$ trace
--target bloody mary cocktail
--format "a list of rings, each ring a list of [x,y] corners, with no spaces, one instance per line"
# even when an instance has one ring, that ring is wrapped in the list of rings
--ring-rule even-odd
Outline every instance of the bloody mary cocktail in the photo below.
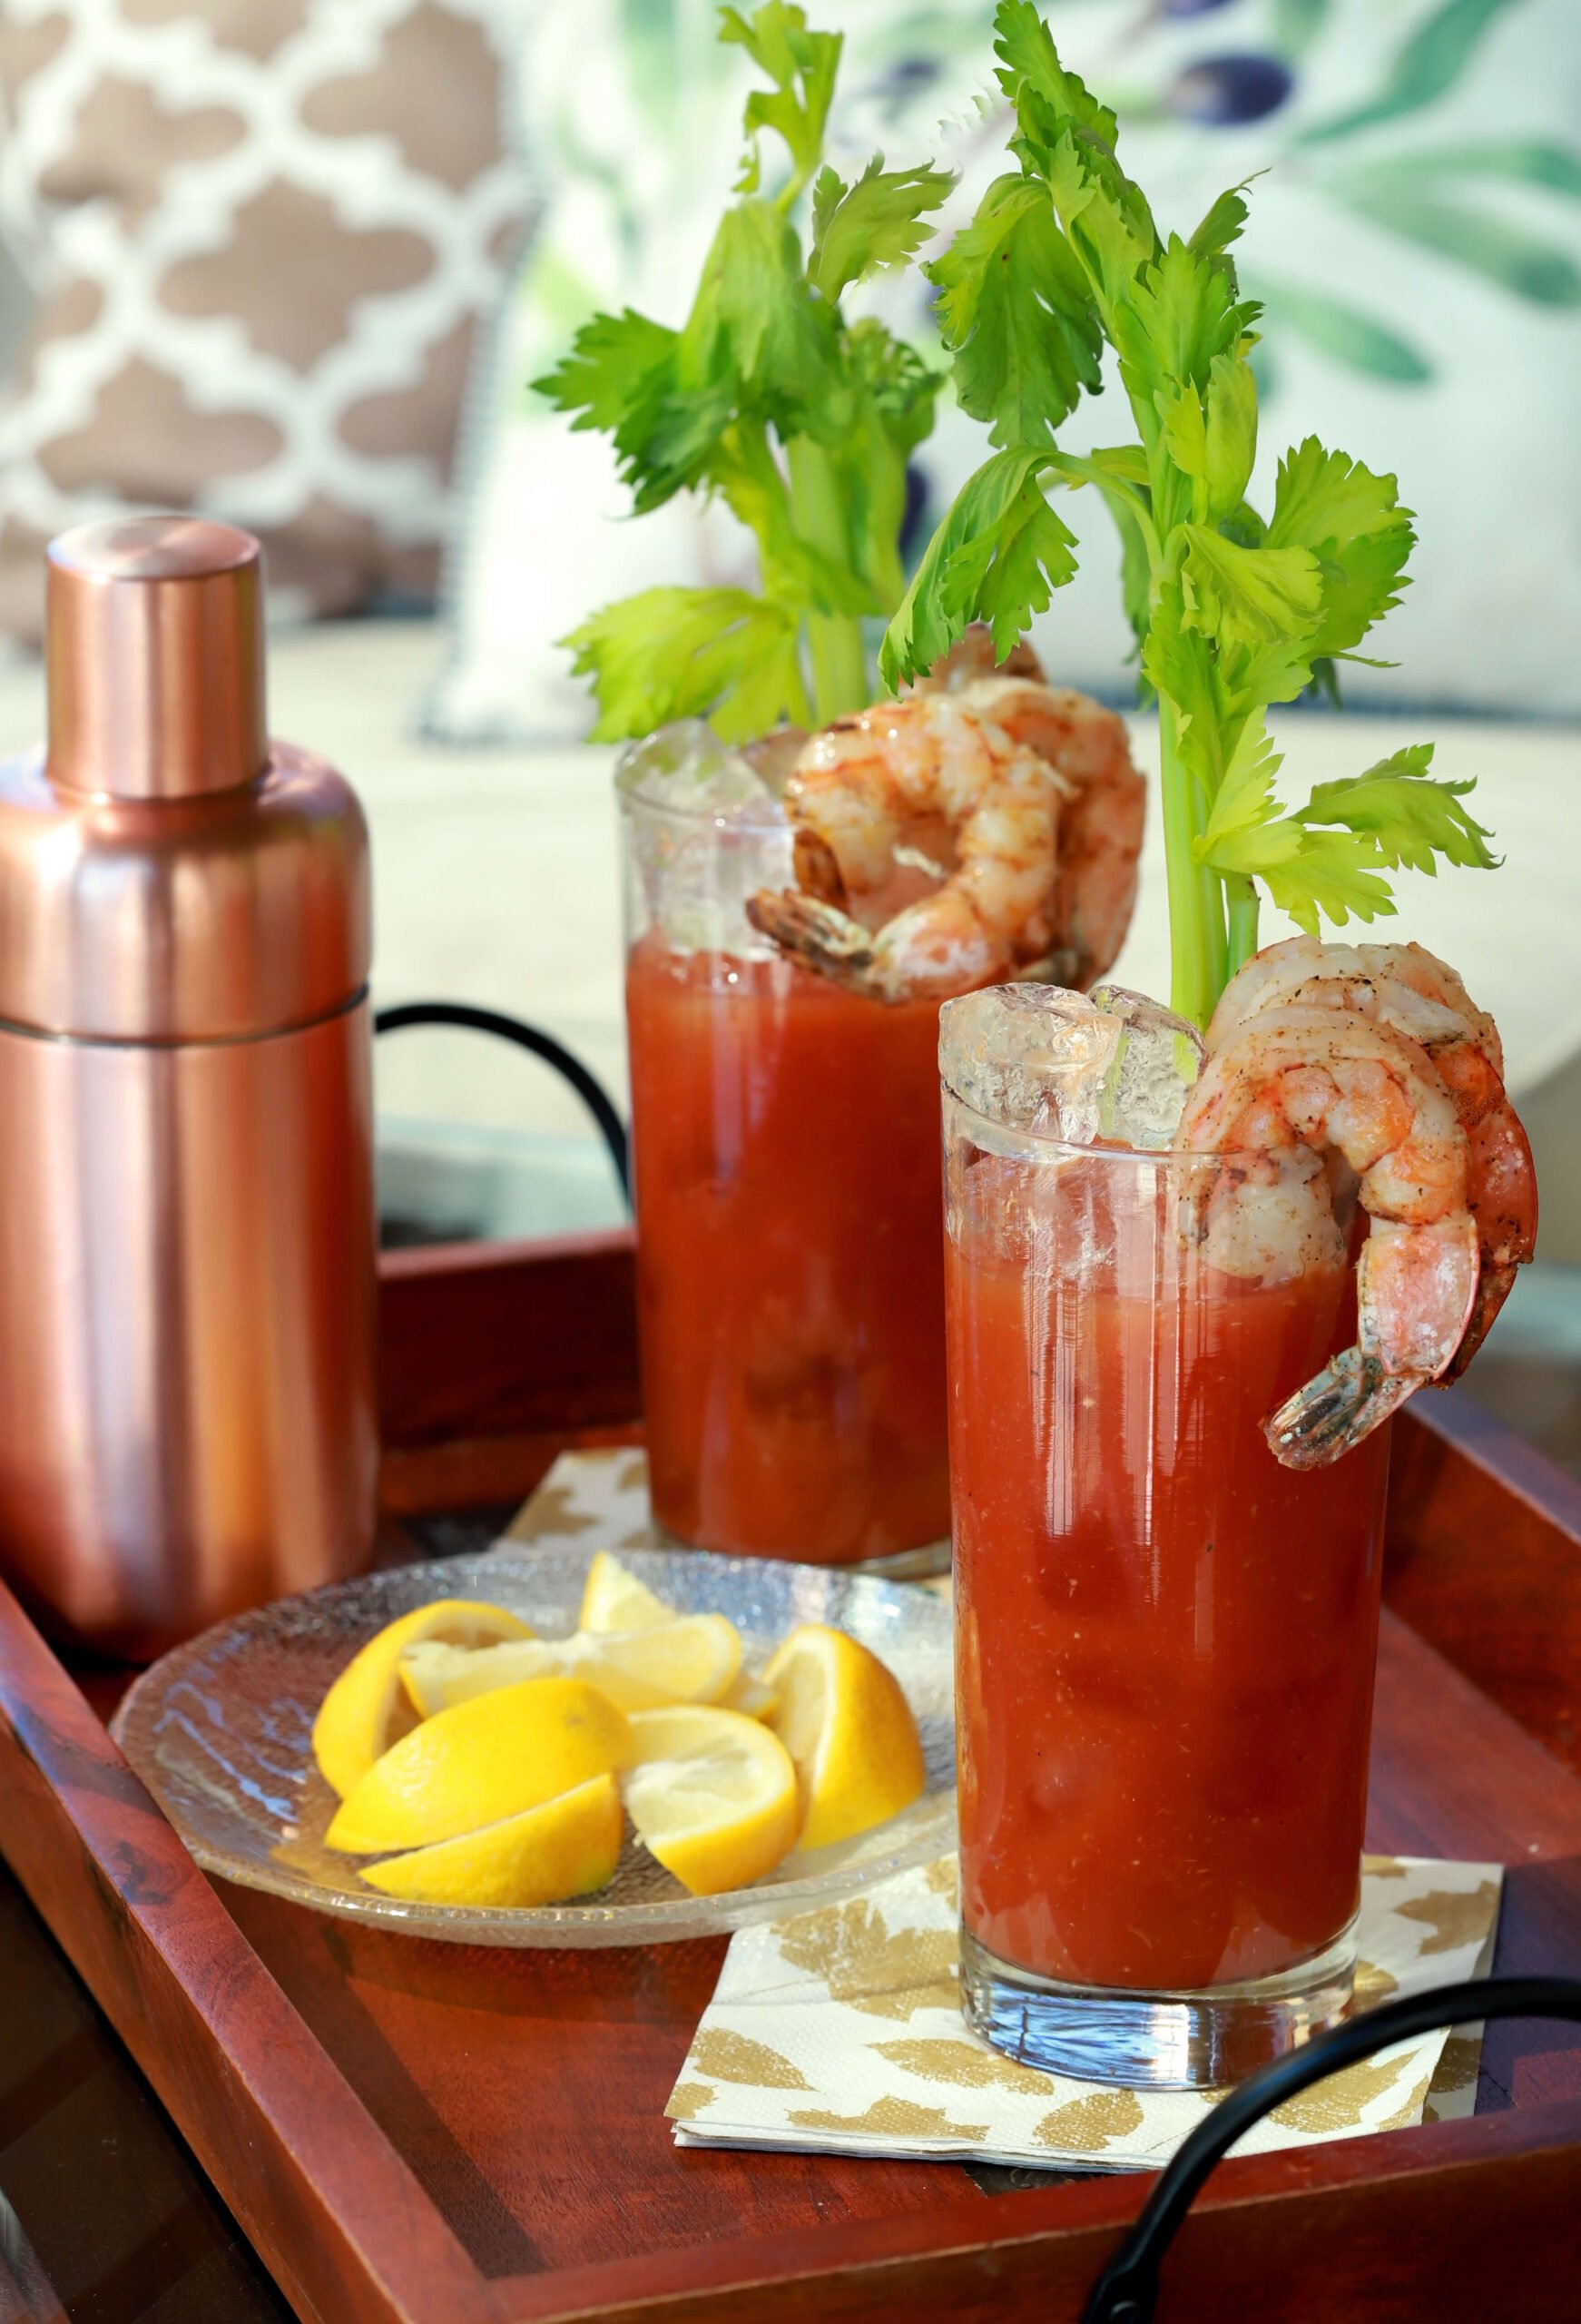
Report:
[[[936,1000],[888,1004],[791,964],[721,914],[707,933],[727,940],[686,945],[653,918],[628,955],[627,992],[637,1224],[641,1355],[653,1515],[671,1534],[705,1547],[835,1563],[917,1548],[948,1530]]]
[[[1298,1474],[1274,1461],[1259,1423],[1355,1334],[1350,1276],[1334,1264],[1267,1285],[1218,1274],[1184,1225],[1193,1157],[1079,1148],[993,1128],[947,1093],[948,1258],[964,1973],[968,2014],[1002,2043],[1011,2018],[1024,2054],[1098,2077],[1188,2083],[1231,2078],[1343,2009],[1350,1987],[1349,1931],[1357,1908],[1377,1628],[1387,1430],[1380,1430],[1333,1467]],[[1061,1994],[1080,1995],[1085,2030],[1071,2043],[1057,2038]],[[1183,1997],[1179,2020],[1160,2046],[1158,1997]],[[1054,2039],[1026,2039],[1041,2000],[1055,2014]],[[1213,2006],[1251,1994],[1249,2014]]]

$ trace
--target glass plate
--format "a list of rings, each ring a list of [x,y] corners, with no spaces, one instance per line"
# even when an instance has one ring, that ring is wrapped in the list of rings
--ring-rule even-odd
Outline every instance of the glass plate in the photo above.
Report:
[[[594,1896],[551,1907],[515,1909],[427,1905],[393,1899],[358,1885],[351,1861],[321,1845],[336,1800],[311,1761],[310,1723],[329,1685],[361,1644],[395,1618],[442,1596],[498,1602],[551,1638],[574,1630],[594,1545],[501,1550],[382,1572],[278,1602],[217,1627],[166,1655],[132,1687],[112,1723],[115,1738],[198,1862],[210,1871],[329,1913],[447,1941],[509,1946],[600,1946],[694,1938],[804,1910],[948,1850],[955,1841],[952,1650],[949,1608],[918,1587],[820,1568],[682,1551],[623,1551],[623,1562],[677,1611],[720,1610],[741,1631],[747,1663],[758,1668],[790,1627],[810,1620],[839,1626],[876,1651],[899,1678],[919,1723],[928,1785],[914,1806],[876,1830],[825,1850],[794,1853],[751,1887],[693,1898],[630,1837],[613,1881]]]

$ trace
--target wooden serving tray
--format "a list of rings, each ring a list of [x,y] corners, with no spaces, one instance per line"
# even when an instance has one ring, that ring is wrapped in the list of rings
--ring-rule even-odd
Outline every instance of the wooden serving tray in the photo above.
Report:
[[[300,2315],[332,2324],[547,2324],[547,2320],[839,2319],[1072,2319],[1144,2190],[1134,2178],[1005,2186],[1027,2176],[941,2164],[675,2150],[662,2109],[717,1974],[724,1941],[584,1955],[462,1950],[345,1924],[204,1878],[120,1756],[103,1725],[127,1674],[71,1672],[0,1590],[0,1847]],[[1572,1716],[1581,1695],[1581,1491],[1453,1393],[1419,1399],[1399,1423],[1373,1763],[1371,1845],[1388,1850],[1502,1859],[1508,1867],[1497,1968],[1581,1974],[1581,1786]],[[1581,2291],[1581,2031],[1508,2024],[1489,2029],[1476,2118],[1233,2162],[1218,2171],[1166,2264],[1163,2317],[1210,2320],[1574,2319]],[[386,1501],[393,1519],[519,1499],[565,1443],[634,1440],[637,1409],[631,1240],[621,1234],[554,1245],[397,1254],[384,1262]]]

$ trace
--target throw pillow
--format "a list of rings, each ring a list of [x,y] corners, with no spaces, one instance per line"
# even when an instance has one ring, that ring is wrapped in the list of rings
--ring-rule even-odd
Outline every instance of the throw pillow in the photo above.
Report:
[[[7,0],[0,22],[0,82],[7,123],[0,146],[0,227],[34,280],[40,302],[0,419],[0,628],[30,642],[40,630],[43,546],[64,527],[133,506],[191,508],[249,527],[263,539],[276,613],[351,611],[388,590],[431,592],[444,526],[457,421],[473,339],[507,280],[525,199],[510,133],[513,25],[499,0]]]

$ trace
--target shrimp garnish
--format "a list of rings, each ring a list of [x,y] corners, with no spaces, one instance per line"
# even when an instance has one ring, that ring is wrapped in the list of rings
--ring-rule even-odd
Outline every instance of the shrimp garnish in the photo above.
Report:
[[[1298,937],[1268,948],[1244,965],[1224,991],[1207,1033],[1208,1049],[1213,1052],[1248,1017],[1272,1008],[1313,1005],[1347,1009],[1409,1037],[1422,1046],[1449,1092],[1469,1146],[1468,1205],[1478,1229],[1480,1265],[1476,1304],[1459,1347],[1442,1377],[1445,1384],[1460,1375],[1485,1338],[1512,1286],[1517,1270],[1535,1255],[1538,1196],[1529,1142],[1503,1086],[1503,1049],[1493,1019],[1474,1004],[1458,973],[1419,944],[1343,944]]]
[[[1134,909],[1145,818],[1145,785],[1131,760],[1124,725],[1116,714],[1074,689],[1051,687],[1040,680],[1001,675],[967,683],[957,694],[959,701],[1049,762],[1073,790],[1060,821],[1053,917],[1057,948],[1052,968],[1070,989],[1085,991],[1107,971],[1122,948]]]
[[[1316,1166],[1335,1156],[1352,1170],[1371,1226],[1357,1265],[1358,1339],[1263,1422],[1265,1437],[1282,1465],[1301,1470],[1328,1465],[1390,1416],[1419,1386],[1442,1375],[1455,1358],[1473,1311],[1479,1275],[1478,1230],[1468,1203],[1470,1145],[1450,1094],[1422,1046],[1380,1022],[1321,1005],[1260,1009],[1227,1033],[1189,1095],[1175,1141],[1180,1151],[1221,1155],[1193,1219],[1210,1260],[1232,1273],[1295,1274],[1343,1256],[1326,1171]]]
[[[832,724],[806,744],[785,786],[785,803],[793,826],[796,890],[754,895],[746,907],[753,925],[804,964],[893,1001],[921,993],[957,994],[1039,962],[1084,990],[1109,966],[1123,940],[1134,897],[1144,815],[1144,783],[1130,762],[1124,723],[1085,697],[1024,677],[969,677],[957,685],[930,687]]]

